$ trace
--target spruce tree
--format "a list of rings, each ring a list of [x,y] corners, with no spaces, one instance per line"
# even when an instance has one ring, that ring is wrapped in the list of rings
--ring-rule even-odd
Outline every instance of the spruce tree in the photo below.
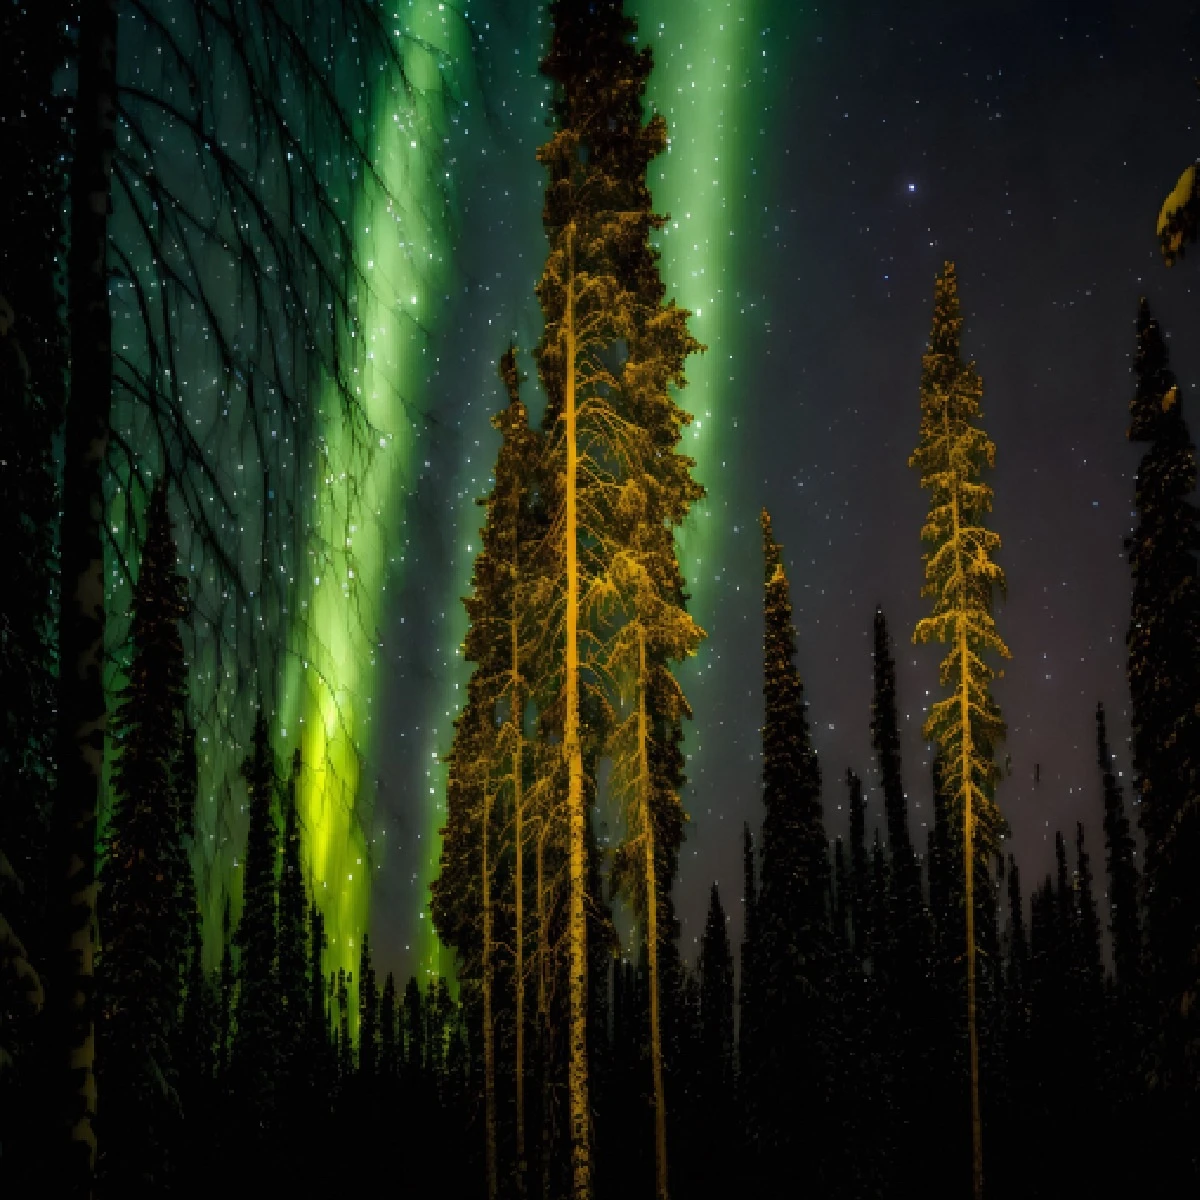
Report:
[[[921,1007],[922,983],[926,975],[929,950],[929,923],[922,886],[920,864],[912,842],[902,770],[894,658],[886,619],[881,609],[876,609],[873,626],[873,695],[871,715],[871,732],[884,800],[890,868],[889,925],[893,932],[891,957],[897,972],[895,1003],[904,1007],[906,998],[914,1007]]]
[[[755,1094],[748,1081],[757,1080],[758,1070],[757,1052],[758,1044],[757,1028],[759,1019],[757,956],[760,951],[758,925],[758,895],[756,879],[754,840],[749,824],[743,824],[743,935],[740,951],[740,972],[738,1002],[738,1094],[745,1132],[753,1139],[756,1123],[754,1106]]]
[[[550,630],[540,674],[550,683],[543,706],[563,747],[568,879],[568,1102],[573,1194],[588,1197],[592,1188],[588,1036],[602,1027],[589,1019],[587,796],[594,786],[589,768],[600,760],[599,738],[622,710],[631,718],[611,749],[628,767],[623,778],[636,842],[627,845],[619,881],[632,889],[648,949],[651,975],[651,1055],[655,1116],[656,1195],[667,1196],[665,1074],[660,1007],[673,928],[668,891],[682,834],[680,722],[688,710],[667,666],[692,651],[700,634],[683,611],[683,586],[674,555],[673,532],[701,491],[690,478],[691,461],[676,450],[686,416],[668,392],[683,383],[682,361],[697,345],[686,332],[686,312],[666,303],[651,237],[665,220],[652,212],[646,167],[666,146],[665,124],[660,116],[643,119],[643,98],[652,55],[635,44],[636,27],[619,0],[585,6],[558,0],[550,8],[554,31],[541,69],[554,85],[555,132],[538,154],[549,175],[543,221],[551,247],[538,290],[547,329],[536,354],[547,401],[543,424],[547,441],[543,491],[550,520],[540,603]]]
[[[1068,1115],[1069,1099],[1065,1092],[1065,1081],[1070,1078],[1070,1064],[1065,1074],[1047,1069],[1047,1064],[1060,1062],[1064,1046],[1070,1046],[1070,930],[1062,928],[1062,915],[1070,910],[1062,904],[1052,879],[1048,874],[1032,895],[1030,929],[1030,1055],[1038,1068],[1027,1131],[1031,1150],[1044,1165],[1041,1180],[1044,1193],[1051,1196],[1070,1186],[1072,1164],[1058,1151],[1059,1131]]]
[[[311,933],[309,944],[310,961],[307,976],[309,992],[306,1045],[306,1055],[309,1066],[309,1078],[315,1096],[327,1095],[330,1088],[330,1028],[328,1014],[329,998],[326,989],[323,959],[326,942],[323,914],[314,903],[309,910],[309,926]]]
[[[182,737],[172,777],[181,834],[176,868],[180,882],[180,901],[174,919],[177,936],[186,947],[182,968],[179,1020],[172,1058],[178,1069],[180,1101],[184,1120],[179,1132],[189,1139],[209,1137],[216,1111],[214,1090],[217,1062],[218,1014],[217,984],[204,966],[203,923],[190,855],[195,846],[196,801],[199,783],[195,730],[185,712],[182,723]]]
[[[405,1058],[404,1063],[409,1088],[415,1088],[420,1081],[425,1068],[424,1004],[420,986],[415,977],[411,977],[406,985],[403,999],[402,1022]]]
[[[336,1013],[335,1026],[335,1059],[339,1093],[343,1098],[351,1088],[354,1075],[354,1054],[351,1030],[351,1014],[350,987],[353,981],[352,974],[346,972],[344,968],[339,968],[330,988]]]
[[[1098,703],[1096,712],[1098,764],[1102,775],[1106,861],[1109,884],[1110,933],[1112,941],[1113,974],[1118,991],[1128,996],[1138,996],[1141,987],[1143,951],[1139,894],[1140,881],[1136,861],[1136,846],[1125,811],[1123,789],[1116,777],[1108,742],[1104,705]]]
[[[278,980],[280,1011],[280,1075],[291,1089],[300,1083],[303,1074],[311,1007],[309,974],[310,956],[308,927],[309,903],[303,874],[299,820],[296,798],[301,764],[298,748],[294,755],[285,797],[282,847],[278,891]]]
[[[1094,882],[1082,823],[1076,823],[1076,862],[1073,882],[1074,900],[1074,919],[1069,983],[1072,1025],[1072,1046],[1075,1058],[1072,1079],[1078,1097],[1070,1112],[1076,1145],[1097,1132],[1106,1135],[1110,1115],[1103,1058],[1106,1048],[1104,969],[1102,959],[1101,929],[1093,889]],[[1112,1168],[1092,1157],[1079,1164],[1074,1179],[1091,1194],[1096,1194],[1111,1180]]]
[[[777,1178],[798,1155],[809,1164],[814,1187],[826,1186],[829,1166],[825,1094],[829,1077],[827,987],[831,964],[828,915],[828,868],[819,765],[811,743],[802,685],[795,662],[796,642],[788,577],[768,513],[762,512],[765,571],[764,614],[763,834],[762,883],[757,907],[762,955],[756,955],[761,1008],[759,1028],[770,1031],[771,1047],[758,1058],[753,1088],[765,1179]]]
[[[197,919],[192,923],[175,1056],[179,1077],[179,1090],[184,1120],[189,1137],[203,1136],[209,1131],[215,1116],[215,1084],[217,1079],[219,1030],[219,998],[217,981],[205,970],[201,922]]]
[[[831,910],[833,914],[833,931],[839,954],[843,954],[849,958],[854,958],[851,925],[851,889],[843,839],[839,836],[834,840],[833,881],[831,889]]]
[[[1107,1092],[1111,1100],[1111,1118],[1135,1140],[1146,1140],[1143,1068],[1147,1034],[1144,985],[1144,951],[1139,872],[1136,860],[1136,845],[1126,813],[1123,788],[1116,775],[1108,740],[1104,704],[1096,705],[1097,757],[1102,779],[1109,921],[1112,969],[1103,1037]],[[1135,1166],[1122,1164],[1114,1172],[1114,1187],[1135,1187],[1138,1181]]]
[[[494,1196],[499,1186],[497,1111],[497,1020],[509,1008],[496,993],[496,932],[502,898],[510,909],[517,962],[512,977],[515,996],[518,1162],[524,1159],[525,891],[524,871],[528,842],[524,709],[529,694],[526,566],[531,555],[533,486],[541,451],[541,440],[531,428],[521,396],[513,346],[501,358],[500,373],[508,392],[508,406],[491,421],[501,434],[491,494],[479,502],[486,513],[472,578],[472,593],[465,601],[469,623],[463,654],[473,665],[463,711],[457,719],[449,761],[448,822],[443,834],[440,876],[433,885],[432,915],[440,936],[457,953],[459,982],[482,1027],[485,1158],[488,1196]],[[497,886],[500,859],[513,862],[511,892],[502,897]]]
[[[732,952],[718,888],[714,882],[710,890],[710,904],[701,943],[699,964],[701,1051],[707,1081],[705,1088],[710,1103],[720,1106],[721,1098],[731,1097],[734,1079],[734,972]]]
[[[105,1152],[101,1168],[110,1189],[166,1187],[170,1119],[177,1104],[177,1069],[172,1060],[187,952],[185,920],[190,881],[175,774],[184,724],[186,669],[179,623],[186,613],[185,581],[178,573],[165,484],[157,484],[152,493],[132,608],[131,655],[127,682],[120,692],[114,719],[116,749],[113,776],[114,803],[102,873],[99,1058],[98,1076],[107,1098],[98,1124]]]
[[[994,465],[995,447],[979,423],[982,382],[973,364],[964,362],[961,351],[962,323],[954,265],[948,261],[937,281],[930,341],[922,361],[920,442],[909,462],[921,472],[921,485],[930,491],[930,508],[921,538],[931,546],[925,555],[925,595],[933,599],[933,613],[916,624],[914,642],[940,641],[949,647],[939,675],[948,695],[930,707],[923,736],[939,745],[945,791],[953,806],[953,827],[962,829],[964,883],[966,995],[973,1191],[976,1200],[983,1198],[982,1122],[977,981],[977,901],[991,895],[989,863],[997,848],[1004,824],[993,797],[999,774],[993,755],[1005,728],[989,688],[994,672],[984,655],[1010,656],[997,632],[991,611],[994,589],[1004,587],[1004,574],[992,559],[1001,539],[984,524],[992,502],[992,490],[982,479],[984,470]]]
[[[889,886],[886,917],[887,935],[881,979],[881,1053],[895,1088],[889,1112],[892,1120],[892,1173],[902,1187],[916,1188],[928,1181],[923,1121],[932,1107],[930,1067],[937,1036],[933,994],[930,987],[932,929],[922,884],[921,865],[912,840],[903,779],[894,658],[887,622],[882,609],[876,608],[873,623],[873,690],[870,727],[884,803],[889,856]]]
[[[1143,297],[1139,307],[1129,439],[1149,444],[1138,468],[1135,498],[1137,525],[1126,545],[1133,579],[1131,620],[1127,636],[1134,775],[1145,845],[1143,885],[1146,899],[1147,956],[1157,1032],[1149,1070],[1166,1111],[1179,1119],[1176,1143],[1192,1142],[1192,1149],[1180,1150],[1180,1168],[1200,1176],[1200,1153],[1191,1134],[1200,1086],[1200,826],[1200,515],[1191,499],[1197,480],[1196,452],[1184,419],[1182,392],[1170,367],[1163,333]]]
[[[246,852],[243,865],[242,910],[234,940],[239,953],[237,964],[237,998],[231,1054],[231,1082],[247,1135],[253,1140],[274,1122],[280,1047],[277,917],[278,885],[277,877],[278,837],[275,813],[276,774],[265,714],[260,706],[256,716],[250,753],[242,768],[248,792],[249,819]]]
[[[1007,886],[1009,913],[1007,937],[1006,977],[1007,1029],[1011,1043],[1023,1038],[1028,1016],[1029,943],[1024,914],[1019,868],[1014,858],[1009,855]]]
[[[394,1084],[399,1075],[402,1043],[402,1036],[399,1023],[399,1010],[394,975],[389,971],[386,976],[380,1002],[380,1026],[379,1067],[381,1076],[390,1084]]]
[[[371,956],[368,935],[364,933],[361,947],[359,977],[359,1040],[358,1069],[360,1078],[365,1082],[373,1080],[378,1073],[380,1042],[380,1013],[379,994],[376,976]]]
[[[1103,998],[1103,969],[1101,928],[1093,888],[1094,879],[1085,845],[1084,825],[1078,822],[1076,833],[1077,947],[1075,968],[1078,979],[1077,985],[1081,1001],[1081,1011],[1093,1024],[1092,1035],[1098,1036],[1099,1013]]]
[[[866,808],[861,779],[847,767],[846,780],[848,794],[850,854],[849,858],[848,901],[854,954],[860,964],[869,956],[872,937],[870,896],[871,892],[871,877],[866,842]]]
[[[1029,1136],[1031,1114],[1035,1101],[1034,1091],[1040,1066],[1032,1057],[1030,1042],[1030,1002],[1031,972],[1029,934],[1025,915],[1019,868],[1014,858],[1009,856],[1007,875],[1008,920],[1006,933],[1003,1018],[1004,1032],[1004,1052],[1007,1065],[1007,1098],[1003,1135],[1011,1146],[1024,1143]],[[1022,1174],[1018,1165],[998,1175],[1009,1188],[1015,1187]],[[1009,1155],[1005,1167],[1014,1160]]]

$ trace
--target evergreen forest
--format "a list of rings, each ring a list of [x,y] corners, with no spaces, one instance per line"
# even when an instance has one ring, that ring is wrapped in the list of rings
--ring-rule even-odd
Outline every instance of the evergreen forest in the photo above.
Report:
[[[7,567],[0,616],[0,1195],[98,1197],[393,1191],[492,1200],[678,1200],[799,1194],[824,1200],[1184,1197],[1200,1190],[1200,541],[1194,414],[1149,301],[1132,292],[1127,438],[1137,447],[1123,690],[1091,698],[1087,818],[1054,832],[1054,872],[1023,878],[1005,814],[1005,718],[994,686],[1007,667],[1005,553],[992,519],[996,457],[960,286],[970,259],[947,260],[930,280],[921,367],[895,389],[912,414],[906,462],[927,514],[908,538],[924,584],[916,626],[891,624],[881,595],[854,669],[871,673],[870,760],[849,764],[819,758],[812,730],[824,707],[799,670],[816,631],[798,618],[798,560],[780,540],[781,513],[760,510],[758,576],[743,580],[761,617],[761,657],[738,667],[761,695],[758,815],[728,826],[743,865],[740,889],[705,883],[707,917],[697,944],[682,939],[677,886],[689,821],[688,732],[697,702],[686,666],[705,646],[678,545],[710,487],[690,452],[689,372],[707,350],[667,281],[653,180],[679,133],[646,96],[657,58],[626,0],[554,0],[542,6],[541,247],[535,292],[541,335],[528,346],[490,330],[489,368],[505,401],[489,419],[498,447],[477,506],[461,655],[464,676],[439,753],[445,798],[420,915],[441,947],[443,970],[387,970],[371,898],[363,709],[339,670],[375,658],[381,620],[368,594],[392,548],[358,528],[397,502],[379,472],[392,440],[372,399],[393,349],[372,292],[378,271],[417,301],[440,254],[430,211],[450,203],[445,70],[428,62],[433,35],[372,0],[321,4],[241,0],[0,0],[0,539]],[[1194,165],[1165,200],[1154,269],[1187,271],[1200,216]],[[932,770],[905,760],[903,658],[910,643],[937,665],[939,689],[920,710]],[[372,123],[395,120],[418,166],[390,164]],[[380,245],[405,236],[421,251],[403,268]],[[321,605],[330,590],[354,611],[349,632]],[[1129,712],[1128,748],[1109,729],[1114,711]],[[882,823],[868,817],[869,789],[882,794]],[[424,337],[423,314],[393,337]]]

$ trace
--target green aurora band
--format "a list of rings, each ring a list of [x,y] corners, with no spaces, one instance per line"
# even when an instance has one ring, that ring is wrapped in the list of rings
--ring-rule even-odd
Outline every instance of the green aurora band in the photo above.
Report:
[[[358,948],[368,923],[372,864],[369,843],[372,791],[362,765],[372,757],[379,642],[386,588],[403,526],[404,490],[422,437],[419,422],[433,336],[446,289],[453,220],[443,149],[453,111],[473,79],[469,29],[453,6],[433,0],[411,0],[396,17],[405,79],[383,78],[382,127],[373,132],[373,157],[378,179],[365,178],[356,213],[356,250],[367,270],[368,284],[360,298],[357,328],[347,332],[355,368],[355,389],[368,429],[347,423],[338,391],[331,383],[322,404],[312,493],[314,549],[310,553],[297,640],[284,673],[276,747],[286,759],[299,746],[303,765],[298,788],[299,813],[306,836],[306,873],[327,925],[326,971],[357,971]]]
[[[692,312],[690,329],[707,350],[687,363],[688,384],[680,401],[695,419],[685,435],[685,449],[696,460],[695,475],[708,491],[705,501],[697,505],[678,539],[681,562],[690,593],[692,613],[712,638],[716,604],[711,584],[719,579],[722,543],[738,421],[730,401],[734,382],[741,288],[735,272],[743,196],[736,184],[745,174],[749,43],[754,35],[755,0],[644,0],[636,6],[640,38],[654,49],[654,67],[648,86],[648,102],[667,119],[668,152],[651,167],[651,186],[658,211],[671,217],[659,238],[667,295]],[[711,651],[702,646],[697,664],[704,664]]]

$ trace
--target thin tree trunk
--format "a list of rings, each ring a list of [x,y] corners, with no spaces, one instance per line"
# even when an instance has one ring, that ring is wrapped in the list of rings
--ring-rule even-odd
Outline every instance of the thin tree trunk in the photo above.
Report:
[[[586,830],[583,788],[582,744],[579,723],[579,679],[577,502],[578,466],[576,419],[573,226],[566,231],[568,260],[566,313],[565,318],[566,358],[564,410],[566,445],[565,507],[566,511],[566,621],[564,750],[568,768],[569,903],[568,908],[569,973],[568,1074],[572,1175],[572,1194],[576,1200],[591,1200],[591,1145],[587,1033],[587,933],[585,903],[586,869]]]
[[[493,1015],[493,924],[489,848],[489,831],[491,815],[491,788],[485,783],[484,794],[482,844],[483,950],[482,978],[485,1114],[485,1148],[488,1200],[496,1200],[497,1192],[495,1072],[495,1045]]]
[[[514,561],[514,587],[512,616],[510,621],[511,643],[511,717],[514,737],[513,756],[513,780],[515,835],[515,1034],[516,1075],[515,1079],[517,1183],[518,1196],[524,1198],[526,1190],[525,1101],[525,995],[523,862],[524,850],[523,731],[523,712],[519,668],[519,637],[515,585],[518,564]]]
[[[55,1048],[65,1072],[62,1110],[67,1144],[57,1166],[63,1196],[90,1196],[95,1162],[94,1003],[94,955],[96,826],[107,722],[102,672],[105,622],[102,528],[105,517],[103,478],[109,435],[112,390],[111,327],[107,286],[107,249],[112,167],[115,149],[117,12],[115,0],[94,0],[82,7],[78,47],[77,127],[71,181],[70,243],[67,262],[70,378],[64,440],[61,563],[62,598],[59,637],[58,781],[54,815],[55,852],[62,875],[58,883],[59,959],[51,979]]]
[[[967,1011],[972,1147],[972,1184],[974,1200],[983,1200],[982,1137],[976,997],[976,944],[975,940],[973,827],[974,819],[971,774],[972,742],[971,738],[967,631],[964,616],[960,613],[957,624],[960,678],[961,764],[964,811],[964,889],[967,981]],[[959,489],[959,481],[956,476],[952,500],[953,532],[958,577],[961,581],[965,573],[962,561]]]
[[[538,924],[537,959],[537,1000],[541,1105],[541,1200],[550,1200],[551,1124],[550,1047],[547,975],[549,964],[548,941],[548,916],[545,902],[544,881],[544,845],[549,823],[543,818],[537,841],[536,869],[537,917]]]
[[[646,929],[649,975],[650,1032],[655,1122],[656,1194],[659,1200],[668,1200],[668,1171],[666,1133],[666,1106],[664,1085],[660,1017],[660,988],[658,964],[658,907],[655,842],[650,803],[650,782],[648,752],[649,733],[646,708],[647,669],[644,627],[639,622],[638,631],[639,660],[638,713],[639,787],[644,854],[647,915]]]

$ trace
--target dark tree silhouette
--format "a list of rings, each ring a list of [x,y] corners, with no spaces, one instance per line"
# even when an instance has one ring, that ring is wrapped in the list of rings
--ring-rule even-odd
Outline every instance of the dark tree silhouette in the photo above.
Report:
[[[101,1167],[108,1188],[124,1190],[163,1187],[168,1174],[171,1125],[177,1114],[177,1070],[173,1061],[183,976],[187,959],[188,903],[194,895],[185,848],[191,829],[181,808],[179,769],[185,729],[186,671],[180,625],[187,612],[185,581],[178,573],[165,483],[159,482],[152,494],[133,603],[130,670],[114,714],[113,814],[108,832],[100,920],[98,1078],[109,1097],[98,1127],[103,1133]]]
[[[1137,524],[1126,545],[1133,579],[1131,620],[1127,636],[1134,773],[1140,823],[1146,837],[1143,880],[1146,902],[1147,955],[1155,1031],[1148,1070],[1161,1101],[1165,1156],[1176,1159],[1175,1169],[1200,1178],[1200,1150],[1191,1134],[1200,1084],[1200,870],[1200,688],[1200,515],[1191,499],[1197,479],[1196,451],[1183,416],[1183,397],[1169,364],[1164,337],[1144,298],[1139,307],[1129,439],[1149,444],[1138,468],[1135,498]]]
[[[758,1029],[770,1031],[771,1045],[755,1062],[756,1076],[747,1085],[756,1091],[755,1111],[764,1180],[779,1177],[801,1158],[816,1188],[829,1185],[828,1112],[824,1101],[830,1077],[829,1015],[826,1009],[832,960],[828,919],[828,868],[818,762],[810,738],[802,685],[795,661],[796,639],[788,578],[768,513],[762,512],[765,569],[764,620],[763,830],[762,878],[757,915],[761,952],[755,955],[760,1011]]]

